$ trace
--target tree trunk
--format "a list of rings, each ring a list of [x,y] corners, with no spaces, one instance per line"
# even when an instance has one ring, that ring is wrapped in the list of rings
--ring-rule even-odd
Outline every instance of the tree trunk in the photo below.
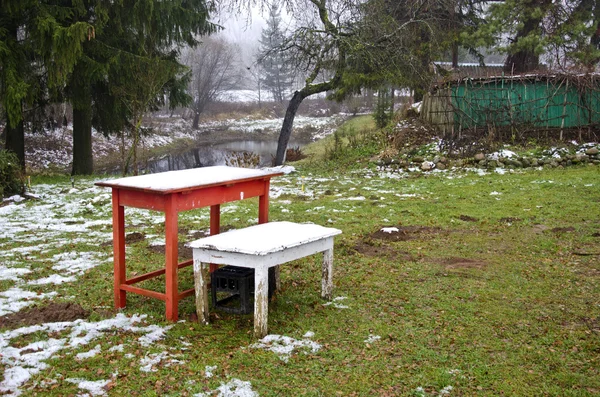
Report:
[[[199,123],[200,113],[194,111],[194,117],[192,127],[193,130],[197,130],[199,127]]]
[[[9,121],[7,121],[5,129],[6,133],[5,149],[14,153],[15,153],[19,161],[22,170],[25,170],[25,155],[24,132],[24,122],[22,119],[13,127]]]
[[[291,136],[294,118],[300,105],[307,95],[301,91],[295,91],[293,96],[288,105],[278,140],[278,145],[275,160],[275,166],[282,165],[284,161],[288,143]]]
[[[504,71],[507,73],[516,74],[520,74],[536,70],[539,66],[539,55],[536,54],[534,48],[523,48],[508,55],[504,65]],[[536,33],[542,23],[543,13],[540,13],[540,16],[528,16],[525,20],[521,28],[517,33],[514,39],[515,42],[519,42],[519,40],[527,40],[528,36]],[[532,3],[544,10],[551,2],[551,0],[536,0]]]
[[[73,160],[72,175],[88,175],[93,173],[92,135],[91,134],[92,123],[91,120],[92,112],[91,103],[87,109],[78,108],[80,109],[73,108]]]
[[[74,72],[74,78],[72,79],[73,101],[73,158],[72,175],[88,175],[93,173],[92,131],[92,97],[91,86],[84,77],[85,72],[81,66],[76,66]]]

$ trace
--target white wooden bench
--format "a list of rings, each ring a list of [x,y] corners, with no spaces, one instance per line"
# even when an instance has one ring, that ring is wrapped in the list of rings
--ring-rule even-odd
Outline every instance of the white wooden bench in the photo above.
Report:
[[[255,284],[254,299],[254,335],[258,338],[266,337],[268,318],[268,268],[317,253],[323,252],[321,296],[329,301],[332,297],[333,283],[333,254],[334,236],[340,234],[340,230],[312,224],[300,224],[289,222],[270,222],[227,232],[200,239],[187,244],[193,251],[193,263],[196,299],[196,308],[199,322],[207,324],[209,316],[208,303],[208,264],[230,265],[254,269]]]

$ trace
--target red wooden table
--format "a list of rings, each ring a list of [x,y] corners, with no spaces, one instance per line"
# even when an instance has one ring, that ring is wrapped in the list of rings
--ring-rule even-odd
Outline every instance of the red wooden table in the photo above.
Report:
[[[114,285],[115,307],[122,308],[126,306],[126,293],[131,292],[166,301],[166,318],[174,322],[178,319],[178,301],[195,293],[193,289],[178,292],[178,269],[192,264],[192,259],[178,264],[178,212],[196,208],[210,206],[210,235],[219,234],[220,222],[220,204],[259,196],[258,223],[268,223],[268,205],[270,181],[271,177],[283,174],[279,172],[221,166],[208,167],[121,178],[96,183],[96,185],[112,188],[114,267]],[[125,206],[161,211],[165,212],[165,251],[166,259],[164,268],[128,279],[126,272],[125,247]],[[165,293],[149,290],[134,285],[140,282],[165,274]]]

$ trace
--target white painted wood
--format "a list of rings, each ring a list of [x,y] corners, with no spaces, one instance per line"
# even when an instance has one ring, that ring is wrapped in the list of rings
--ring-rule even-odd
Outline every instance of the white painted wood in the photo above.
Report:
[[[310,242],[300,246],[293,247],[268,254],[262,255],[247,254],[243,253],[222,251],[217,248],[207,249],[209,248],[193,248],[194,257],[206,262],[222,265],[232,264],[245,267],[252,268],[263,266],[271,267],[282,264],[327,250],[333,248],[333,237],[329,237],[322,240]]]
[[[332,299],[333,285],[333,248],[332,248],[323,252],[322,273],[322,279],[321,284],[322,286],[321,297],[330,300]]]
[[[271,176],[280,175],[281,172],[265,170],[223,166],[212,166],[185,170],[171,171],[159,173],[128,177],[109,180],[103,182],[106,186],[150,190],[159,192],[184,189],[209,185],[219,184],[227,182],[264,176]]]
[[[289,222],[270,222],[262,224],[256,225],[241,229],[233,230],[194,241],[187,245],[192,248],[207,248],[225,252],[236,252],[254,255],[265,255],[276,252],[286,250],[290,248],[337,235],[342,232],[338,229],[325,227],[313,224],[301,224]]]
[[[259,267],[255,269],[255,281],[254,304],[254,336],[259,339],[264,337],[267,335],[268,325],[268,267]]]
[[[208,294],[208,263],[201,262],[200,260],[194,259],[193,264],[195,295],[196,310],[199,324],[208,324],[209,317]]]
[[[196,276],[196,263],[210,263],[222,265],[230,265],[255,269],[254,335],[258,338],[266,336],[268,328],[268,268],[318,253],[323,252],[321,291],[321,297],[331,300],[333,289],[333,254],[334,236],[340,234],[340,230],[312,224],[299,224],[288,222],[272,222],[235,230],[197,240],[186,245],[193,248],[194,268],[196,284],[196,301],[199,321],[203,319],[208,320],[207,291],[207,281]],[[199,293],[205,298],[198,299]],[[201,291],[197,288],[201,282]]]

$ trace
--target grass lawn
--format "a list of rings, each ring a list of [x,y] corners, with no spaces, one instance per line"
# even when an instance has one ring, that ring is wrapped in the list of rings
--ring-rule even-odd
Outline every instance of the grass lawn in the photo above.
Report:
[[[352,155],[351,147],[340,162],[302,161],[296,172],[273,180],[270,219],[317,223],[341,229],[344,233],[336,238],[334,262],[335,301],[327,305],[320,297],[320,257],[305,258],[282,266],[282,286],[269,306],[269,333],[289,337],[288,355],[282,353],[275,342],[258,346],[252,335],[252,316],[212,312],[210,326],[193,323],[193,297],[180,304],[180,323],[165,323],[163,302],[130,294],[124,316],[147,315],[131,327],[108,327],[92,332],[93,324],[116,318],[113,310],[110,191],[92,186],[99,177],[77,179],[73,188],[68,178],[32,178],[32,189],[41,199],[0,207],[0,265],[7,271],[0,282],[0,308],[7,313],[22,303],[43,306],[51,301],[78,303],[91,313],[84,323],[90,326],[76,332],[77,327],[27,329],[5,326],[0,330],[4,390],[30,395],[75,395],[79,393],[140,396],[164,395],[357,396],[591,396],[600,394],[600,166],[583,166],[481,175],[472,171],[395,174],[378,171]],[[130,273],[143,273],[160,267],[161,213],[127,209],[126,216],[127,233],[144,233],[127,247]],[[252,199],[223,206],[221,223],[226,228],[239,228],[256,222],[257,201]],[[180,241],[195,239],[210,227],[207,208],[180,214]],[[11,390],[6,381],[55,341],[66,342],[38,361],[47,364]],[[181,288],[192,287],[190,268],[180,271]],[[10,300],[17,290],[33,292],[28,298]],[[61,283],[36,282],[57,275],[67,279]],[[88,388],[82,380],[99,383],[100,389]],[[147,281],[146,286],[161,289],[160,281]],[[148,344],[143,336],[156,335]],[[344,144],[352,147],[351,136]]]

